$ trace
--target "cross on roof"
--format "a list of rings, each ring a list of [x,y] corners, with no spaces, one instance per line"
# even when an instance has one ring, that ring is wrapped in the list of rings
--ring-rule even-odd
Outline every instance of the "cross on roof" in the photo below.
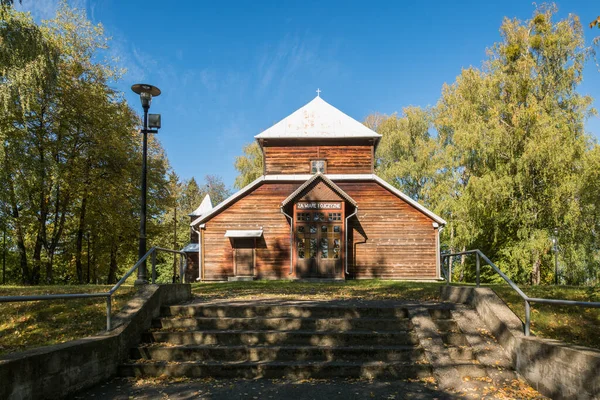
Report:
[[[320,97],[321,90],[319,88],[315,91],[317,92],[317,96]]]

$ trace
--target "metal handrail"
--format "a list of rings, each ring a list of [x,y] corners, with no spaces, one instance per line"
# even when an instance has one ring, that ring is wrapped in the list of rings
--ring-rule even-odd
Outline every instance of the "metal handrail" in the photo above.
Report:
[[[474,254],[476,255],[476,287],[480,287],[480,257],[489,265],[507,282],[510,287],[516,291],[525,302],[525,316],[526,320],[524,326],[524,332],[526,336],[530,336],[531,310],[531,303],[538,303],[560,305],[575,306],[593,308],[600,308],[600,302],[586,302],[558,299],[532,298],[527,295],[483,253],[478,249],[461,252],[441,255],[441,260],[442,270],[446,278],[446,284],[449,285],[452,279],[452,266],[449,261],[447,270],[443,269],[444,259],[449,260],[450,257]]]
[[[156,247],[152,247],[144,256],[137,261],[135,265],[128,270],[125,274],[108,292],[92,293],[57,294],[41,295],[19,296],[0,296],[0,303],[15,302],[22,302],[70,299],[106,297],[106,321],[107,331],[112,330],[112,321],[111,317],[112,301],[112,296],[127,279],[136,270],[151,256],[152,274],[151,284],[155,284],[156,280],[156,255],[158,251],[162,251],[181,255],[179,265],[180,273],[180,277],[184,276],[187,261],[185,260],[186,253],[181,251]]]

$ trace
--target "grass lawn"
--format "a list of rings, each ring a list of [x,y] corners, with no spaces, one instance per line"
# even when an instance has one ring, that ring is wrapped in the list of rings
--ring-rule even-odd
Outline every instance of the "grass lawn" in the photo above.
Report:
[[[275,297],[303,300],[361,299],[366,300],[393,300],[438,301],[441,282],[416,282],[373,280],[350,280],[334,282],[262,281],[240,282],[204,283],[193,284],[192,291],[196,297],[208,300],[219,299],[253,299]]]
[[[92,335],[106,329],[106,298],[92,298],[90,299],[58,300],[15,303],[0,303],[0,355],[32,348],[60,343]],[[78,293],[107,292],[112,286],[106,285],[87,285],[83,286],[39,286],[35,287],[13,286],[0,286],[0,296],[25,295],[64,293]],[[136,293],[132,286],[122,286],[113,297],[111,314],[115,315],[126,302]]]
[[[531,330],[536,336],[561,340],[570,343],[592,347],[600,348],[600,308],[586,308],[571,306],[559,306],[543,304],[531,303]],[[519,286],[530,297],[561,299],[592,302],[600,302],[600,287],[541,286]],[[523,321],[525,320],[525,306],[523,301],[517,293],[506,285],[491,285],[494,290]]]

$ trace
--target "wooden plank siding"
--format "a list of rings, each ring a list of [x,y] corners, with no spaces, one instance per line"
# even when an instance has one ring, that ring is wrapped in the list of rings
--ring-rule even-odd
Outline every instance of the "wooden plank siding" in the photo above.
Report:
[[[263,237],[257,239],[255,276],[260,279],[288,279],[290,261],[290,232],[289,219],[281,213],[280,208],[282,201],[300,186],[301,182],[293,183],[264,183],[246,196],[238,200],[229,207],[208,221],[204,233],[204,274],[205,280],[225,280],[234,274],[233,267],[233,249],[229,238],[224,237],[226,230],[237,229],[258,229],[262,227],[264,231]]]
[[[348,252],[350,279],[372,278],[391,279],[436,279],[436,231],[433,227],[431,219],[374,181],[337,181],[336,184],[358,203],[358,215],[350,219],[349,244]],[[234,274],[233,250],[230,240],[223,236],[228,229],[258,229],[262,227],[264,231],[263,238],[257,239],[255,275],[258,279],[290,279],[290,231],[289,220],[280,211],[280,203],[300,186],[303,182],[266,182],[207,221],[203,236],[204,280],[225,280]],[[196,272],[197,277],[197,265],[193,265]]]
[[[310,174],[310,160],[326,160],[327,164],[327,174],[369,174],[373,172],[373,145],[331,145],[321,146],[317,145],[307,146],[264,146],[264,157],[266,174]]]
[[[358,203],[357,218],[350,219],[348,240],[351,245],[348,252],[350,277],[357,279],[368,278],[395,279],[436,279],[436,260],[437,256],[436,239],[437,233],[430,218],[375,182],[340,182],[335,183]]]

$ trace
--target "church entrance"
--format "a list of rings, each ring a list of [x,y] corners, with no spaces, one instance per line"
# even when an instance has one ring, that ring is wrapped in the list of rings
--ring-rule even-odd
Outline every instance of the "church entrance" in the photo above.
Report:
[[[343,202],[297,202],[294,208],[295,214],[295,244],[296,278],[312,278],[331,279],[344,277],[342,264],[343,238],[343,222],[344,206]]]

